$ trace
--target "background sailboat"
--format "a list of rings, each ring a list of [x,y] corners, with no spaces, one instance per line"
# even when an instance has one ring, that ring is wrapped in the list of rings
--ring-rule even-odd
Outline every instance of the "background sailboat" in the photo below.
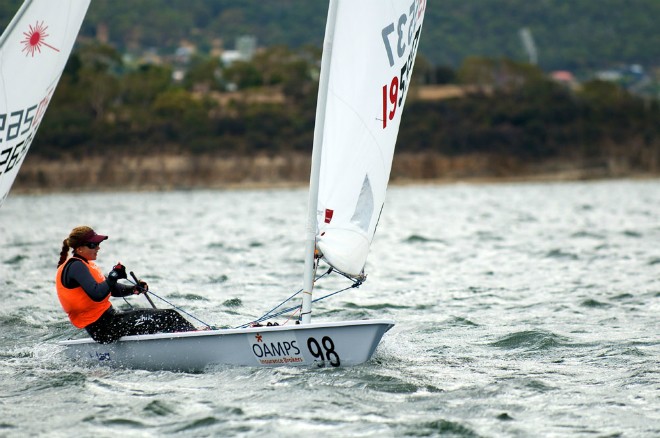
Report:
[[[331,0],[325,36],[315,130],[306,238],[301,324],[290,326],[256,327],[167,334],[128,336],[113,344],[101,345],[88,339],[63,341],[68,356],[83,362],[140,368],[197,370],[211,364],[266,366],[319,364],[332,366],[355,365],[369,360],[385,332],[395,324],[390,320],[376,320],[325,322],[311,322],[312,293],[317,263],[321,257],[335,270],[358,281],[364,280],[364,266],[383,205],[396,139],[420,36],[426,4],[425,0]]]
[[[0,207],[6,198],[32,142],[57,85],[73,46],[91,0],[26,0],[0,37]]]

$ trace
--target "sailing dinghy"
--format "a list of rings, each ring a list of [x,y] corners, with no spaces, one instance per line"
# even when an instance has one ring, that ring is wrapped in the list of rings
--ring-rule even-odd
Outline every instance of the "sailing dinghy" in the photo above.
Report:
[[[359,282],[364,278],[364,266],[384,202],[398,129],[418,46],[426,4],[426,0],[330,0],[325,34],[314,138],[307,224],[300,324],[289,326],[268,326],[207,330],[183,333],[125,336],[115,343],[103,345],[87,339],[61,341],[67,355],[81,363],[145,369],[200,370],[214,364],[253,366],[347,366],[360,364],[370,359],[382,337],[395,323],[390,320],[367,320],[332,322],[311,322],[313,286],[317,264],[320,258],[342,274]]]
[[[91,0],[26,0],[0,37],[0,207],[8,194],[35,135],[64,69]]]

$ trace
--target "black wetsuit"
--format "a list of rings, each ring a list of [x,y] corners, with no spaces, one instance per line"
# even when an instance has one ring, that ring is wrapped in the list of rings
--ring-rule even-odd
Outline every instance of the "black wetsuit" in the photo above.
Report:
[[[197,330],[194,326],[173,309],[152,309],[144,308],[125,311],[117,311],[111,306],[99,319],[85,327],[90,336],[99,343],[111,343],[123,336],[130,335],[179,332]],[[62,273],[62,284],[68,288],[82,287],[85,292],[93,301],[100,302],[110,294],[116,297],[122,297],[132,295],[134,290],[132,286],[117,283],[112,288],[107,282],[97,283],[89,271],[82,258],[76,255],[67,261]]]

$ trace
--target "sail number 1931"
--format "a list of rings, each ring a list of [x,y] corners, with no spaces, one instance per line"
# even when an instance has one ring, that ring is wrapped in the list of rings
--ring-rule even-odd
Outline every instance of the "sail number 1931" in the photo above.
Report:
[[[328,336],[324,336],[320,343],[313,337],[308,338],[307,345],[310,354],[317,359],[324,362],[327,361],[332,367],[340,367],[340,357],[334,349],[335,347],[333,340]]]

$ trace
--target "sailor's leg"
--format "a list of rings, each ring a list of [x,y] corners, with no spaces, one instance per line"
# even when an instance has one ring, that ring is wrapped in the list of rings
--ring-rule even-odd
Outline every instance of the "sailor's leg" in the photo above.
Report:
[[[173,309],[136,309],[122,312],[108,312],[102,316],[99,320],[86,328],[91,337],[96,341],[102,343],[108,343],[116,341],[122,336],[143,334],[166,333],[190,331],[197,330],[194,326]]]
[[[189,331],[195,330],[195,327],[173,309],[137,309],[124,312],[117,312],[115,323],[120,331],[125,335],[134,334],[150,334],[163,332],[166,333]]]

